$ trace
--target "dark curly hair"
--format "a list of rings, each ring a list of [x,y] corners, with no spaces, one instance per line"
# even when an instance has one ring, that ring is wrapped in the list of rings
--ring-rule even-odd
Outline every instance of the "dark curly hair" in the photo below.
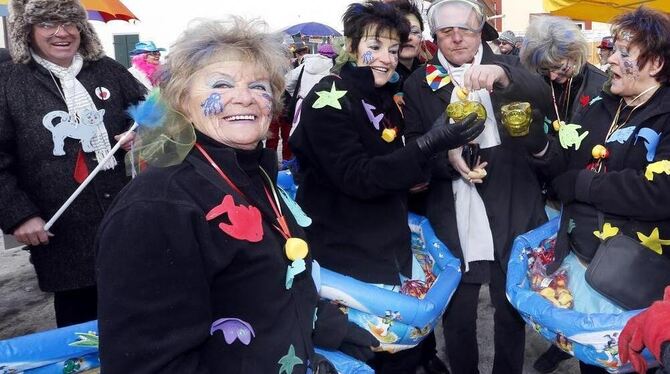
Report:
[[[661,83],[666,83],[670,82],[670,16],[658,11],[657,11],[642,6],[631,12],[625,13],[615,18],[612,22],[612,33],[615,41],[621,37],[623,32],[627,32],[632,34],[630,44],[636,46],[641,50],[637,60],[638,64],[638,68],[642,69],[649,62],[657,58],[663,65],[661,69],[655,76],[656,80]]]
[[[361,39],[365,36],[364,34],[371,26],[375,27],[375,37],[389,33],[397,33],[400,44],[404,44],[408,39],[410,28],[409,23],[403,14],[401,14],[395,6],[379,1],[371,1],[369,0],[363,3],[354,3],[349,5],[342,18],[344,29],[344,36],[351,40],[349,52],[354,53],[357,49]]]
[[[414,15],[419,22],[421,31],[424,32],[424,24],[421,12],[414,1],[410,0],[392,0],[385,3],[395,6],[400,12],[403,16],[407,17],[409,15]]]

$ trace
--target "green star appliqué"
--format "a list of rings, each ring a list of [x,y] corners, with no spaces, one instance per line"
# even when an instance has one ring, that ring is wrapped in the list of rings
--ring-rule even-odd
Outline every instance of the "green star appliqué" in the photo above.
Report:
[[[287,353],[277,362],[281,365],[279,370],[279,374],[285,373],[288,374],[292,374],[293,370],[296,365],[300,365],[304,362],[300,358],[295,355],[295,350],[293,345],[291,344]]]
[[[316,109],[322,108],[328,106],[330,106],[336,109],[341,110],[342,108],[338,100],[344,96],[347,92],[346,90],[338,91],[335,86],[335,82],[333,82],[332,86],[330,91],[319,91],[315,93],[320,97],[313,103],[312,107]]]

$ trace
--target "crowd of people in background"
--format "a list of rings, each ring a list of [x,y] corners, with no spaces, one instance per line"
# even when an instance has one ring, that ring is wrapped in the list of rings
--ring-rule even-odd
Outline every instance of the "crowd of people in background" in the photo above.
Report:
[[[589,62],[589,47],[582,31],[569,18],[535,16],[521,38],[510,31],[497,33],[479,0],[434,0],[425,13],[412,0],[368,1],[350,3],[342,17],[343,43],[332,40],[311,48],[301,39],[288,45],[261,20],[201,20],[190,25],[167,51],[151,41],[139,41],[129,54],[133,66],[128,69],[106,56],[79,0],[9,0],[9,49],[1,51],[0,79],[0,228],[28,247],[41,290],[53,293],[57,327],[99,319],[101,364],[105,373],[206,372],[255,373],[336,373],[335,367],[314,348],[337,349],[371,366],[378,373],[478,373],[477,316],[480,288],[487,283],[494,310],[494,374],[523,372],[526,324],[506,296],[507,270],[513,239],[547,222],[547,206],[562,211],[550,270],[566,265],[573,289],[576,310],[582,313],[620,313],[627,308],[585,280],[586,269],[611,236],[635,241],[626,248],[652,254],[662,264],[633,270],[661,280],[670,252],[670,61],[670,16],[642,7],[612,19],[612,34],[599,41],[597,66]],[[352,322],[336,304],[320,299],[312,276],[322,267],[398,293],[403,279],[417,277],[407,218],[410,212],[426,216],[437,236],[461,262],[462,277],[441,319],[444,336],[431,333],[416,347],[393,353],[380,351],[378,338]],[[632,319],[619,336],[619,356],[640,372],[647,372],[647,363],[639,354],[646,346],[665,370],[670,360],[670,287],[663,298]],[[527,132],[520,136],[505,131],[500,107],[513,102],[528,102],[532,108]],[[549,373],[571,356],[553,345],[533,365],[540,372]],[[133,122],[126,109],[143,101],[152,130],[124,135]],[[277,186],[277,170],[290,168],[299,186],[294,204]],[[89,180],[99,167],[101,171],[57,222],[51,220],[70,193]],[[450,119],[446,106],[477,102],[482,111]],[[435,339],[444,339],[447,363],[438,358]],[[600,373],[606,370],[580,362],[580,373]],[[131,180],[124,165],[141,165],[143,171]],[[123,151],[101,163],[121,138]]]

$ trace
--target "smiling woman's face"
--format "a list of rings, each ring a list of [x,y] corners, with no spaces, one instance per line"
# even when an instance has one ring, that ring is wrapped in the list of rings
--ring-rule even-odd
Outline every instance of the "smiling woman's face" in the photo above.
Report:
[[[376,31],[375,27],[369,27],[366,31],[365,36],[361,39],[356,52],[357,61],[356,62],[358,67],[370,66],[372,70],[376,87],[380,87],[386,84],[394,73],[398,63],[400,44],[397,34],[388,32],[382,33],[377,37],[375,35]]]
[[[268,74],[255,64],[243,61],[226,61],[211,63],[199,71],[193,78],[187,91],[188,95],[184,106],[186,117],[194,124],[195,128],[216,141],[234,148],[243,149],[254,149],[261,140],[266,136],[272,116],[272,91]]]

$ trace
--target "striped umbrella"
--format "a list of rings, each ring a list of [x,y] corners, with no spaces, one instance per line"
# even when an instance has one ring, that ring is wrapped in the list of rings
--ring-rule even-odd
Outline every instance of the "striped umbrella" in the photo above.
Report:
[[[87,9],[89,20],[94,20],[106,22],[114,20],[119,20],[128,21],[132,19],[137,20],[137,17],[119,0],[80,0],[83,5]],[[8,5],[9,0],[0,0],[0,16],[8,16],[7,3]]]

